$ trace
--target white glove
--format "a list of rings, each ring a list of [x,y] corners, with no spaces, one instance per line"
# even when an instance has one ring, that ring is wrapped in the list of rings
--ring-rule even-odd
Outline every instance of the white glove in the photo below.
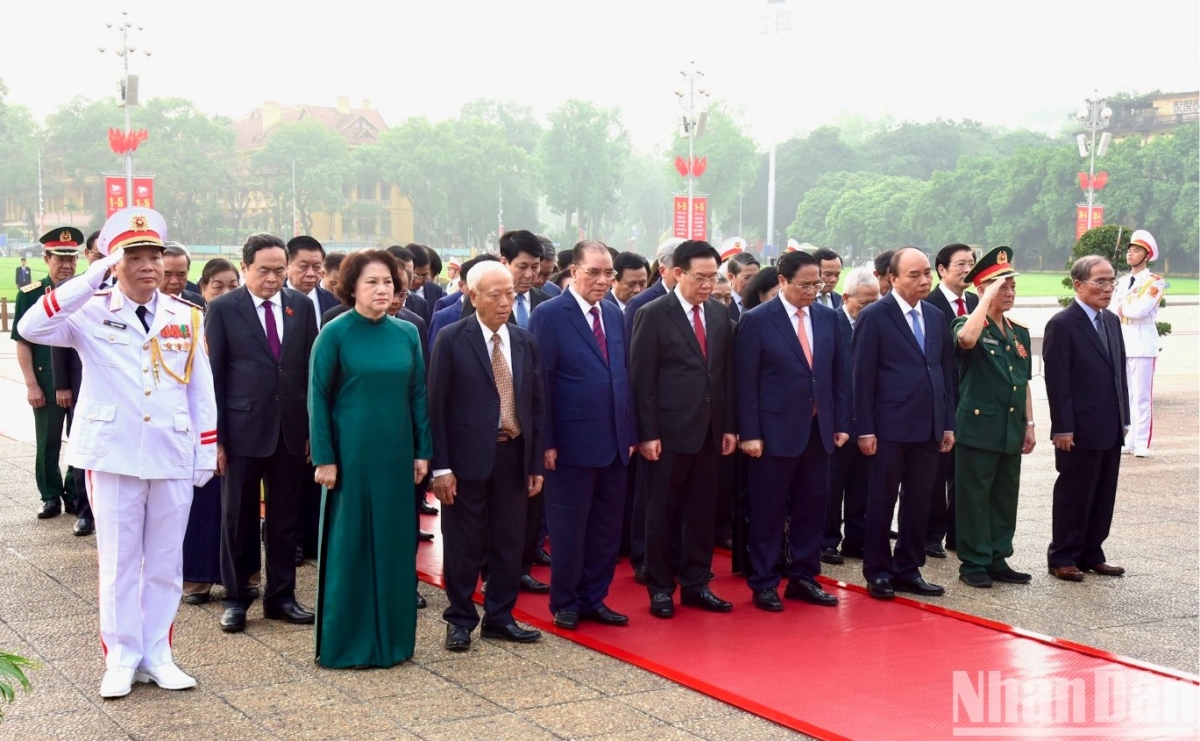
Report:
[[[114,252],[102,258],[95,263],[93,267],[101,267],[106,271],[116,265],[123,258],[123,249],[119,249]]]
[[[215,470],[208,469],[194,470],[193,483],[195,487],[202,487],[212,479],[215,473]]]

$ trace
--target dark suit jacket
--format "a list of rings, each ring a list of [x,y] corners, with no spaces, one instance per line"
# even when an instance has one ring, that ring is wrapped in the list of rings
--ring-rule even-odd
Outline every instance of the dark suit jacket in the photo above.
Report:
[[[847,431],[851,434],[851,438],[847,445],[856,445],[857,427],[854,422],[853,414],[852,355],[852,344],[854,329],[844,311],[840,307],[835,312],[835,318],[842,350],[843,367],[840,371],[843,375],[850,396],[851,406],[849,410],[851,418],[851,428]]]
[[[431,304],[418,294],[410,292],[406,300],[404,308],[409,310],[421,317],[425,321],[427,325],[431,322],[433,312]]]
[[[494,466],[500,402],[492,370],[491,358],[479,321],[472,317],[452,324],[440,332],[443,340],[434,346],[428,385],[429,414],[434,444],[431,470],[450,469],[459,480],[482,481],[489,478]],[[544,395],[536,341],[526,330],[510,325],[508,329],[511,346],[512,368],[517,416],[522,432],[525,475],[542,475],[544,471],[542,428],[544,420]]]
[[[809,339],[815,367],[810,367],[784,305],[779,299],[774,299],[744,313],[739,323],[734,352],[735,386],[738,391],[738,432],[742,440],[764,440],[764,454],[791,457],[802,455],[808,444],[812,427],[810,413],[815,399],[822,445],[830,455],[834,449],[833,439],[835,432],[851,432],[849,380],[845,373],[845,351],[834,311],[815,304],[810,307],[812,335]]]
[[[569,290],[548,301],[532,316],[529,329],[538,343],[546,392],[546,422],[543,428],[543,448],[557,450],[557,461],[565,465],[596,468],[607,466],[618,458],[626,464],[629,459],[629,448],[637,444],[637,430],[626,361],[621,312],[613,302],[599,301],[608,355],[606,363],[588,318],[582,313],[575,295]]]
[[[539,289],[551,297],[561,295],[562,291],[555,283],[547,282]]]
[[[903,315],[895,296],[890,291],[886,296],[860,311],[854,331],[852,350],[854,414],[858,435],[875,435],[880,440],[903,442],[941,441],[944,431],[955,431],[955,413],[952,383],[954,371],[954,358],[949,329],[931,304],[924,302],[921,309],[924,320],[926,347],[924,354],[919,348],[907,317]]]
[[[32,282],[31,268],[27,266],[23,267],[17,266],[15,277],[17,287],[21,287]]]
[[[735,298],[730,300],[729,308],[730,318],[735,322],[739,322],[742,314],[742,310]]]
[[[178,297],[203,309],[207,305],[201,294],[185,289]]]
[[[1081,449],[1107,450],[1122,442],[1124,428],[1130,424],[1125,348],[1117,317],[1107,309],[1101,312],[1109,343],[1109,351],[1105,352],[1098,333],[1078,301],[1072,301],[1066,308],[1052,317],[1046,325],[1042,353],[1045,369],[1045,380],[1051,419],[1051,435],[1073,433],[1075,446]]]
[[[428,368],[429,356],[429,344],[427,327],[423,319],[411,311],[402,308],[395,316],[416,326],[420,339],[426,366]],[[351,307],[341,303],[324,312],[322,316],[322,329],[330,321],[343,314],[350,311]]]
[[[281,357],[277,362],[272,356],[252,297],[247,288],[243,286],[215,299],[206,309],[205,329],[214,380],[218,419],[218,441],[224,445],[228,454],[251,457],[266,457],[275,453],[281,433],[289,455],[303,454],[308,436],[307,396],[311,350],[317,333],[313,304],[305,295],[285,287],[280,294],[284,309]]]
[[[434,313],[441,310],[450,305],[458,303],[464,296],[464,294],[460,292],[454,292],[452,293],[448,293],[439,298],[434,304]]]
[[[935,285],[926,301],[938,308],[947,319],[947,326],[949,326],[957,316],[957,307],[949,302],[941,290]],[[968,315],[978,306],[979,298],[977,294],[968,291],[963,294]],[[956,409],[957,403],[959,382],[957,362],[954,367],[953,379],[952,383]]]
[[[431,315],[436,309],[436,304],[441,298],[445,296],[445,291],[439,284],[427,279],[419,290],[419,294],[431,308],[430,309]]]
[[[66,390],[72,391],[75,403],[77,404],[81,381],[82,364],[77,352],[73,348],[53,346],[51,350],[53,386],[55,391]],[[47,403],[54,403],[52,400],[47,399]]]
[[[630,361],[640,441],[661,440],[663,452],[694,454],[700,450],[706,438],[710,438],[717,449],[721,448],[723,434],[736,432],[733,389],[733,325],[726,307],[714,298],[704,304],[707,362],[701,351],[695,332],[674,292],[670,292],[644,306],[635,316]]]
[[[629,358],[629,345],[632,339],[635,316],[640,308],[648,304],[655,299],[666,295],[667,291],[661,279],[629,300],[624,313],[624,328],[627,354]]]
[[[837,292],[836,288],[828,295],[830,296],[833,309],[838,309],[842,306],[843,300],[841,294]],[[831,308],[826,306],[818,300],[815,303],[825,308]]]
[[[431,349],[435,346],[437,338],[441,330],[458,321],[461,317],[461,304],[456,302],[451,303],[434,312],[433,320],[429,324],[429,345]],[[459,294],[453,294],[457,297],[465,300],[465,295]]]
[[[529,311],[532,318],[532,311],[543,302],[550,300],[552,297],[543,290],[534,287],[529,290]],[[468,295],[464,294],[461,307],[460,318],[464,318],[474,315],[475,309]],[[512,313],[510,314],[509,323],[515,325],[516,323],[516,306],[514,302]]]

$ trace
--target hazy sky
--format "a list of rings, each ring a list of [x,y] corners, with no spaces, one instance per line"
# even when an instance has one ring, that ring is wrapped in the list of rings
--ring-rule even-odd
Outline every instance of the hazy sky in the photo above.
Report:
[[[787,0],[791,29],[773,37],[763,33],[766,0],[507,0],[407,0],[342,2],[107,0],[3,1],[0,72],[12,103],[29,106],[40,119],[76,95],[98,98],[113,94],[121,74],[114,31],[104,26],[125,11],[146,29],[135,34],[133,44],[153,50],[153,56],[133,55],[130,70],[141,75],[142,97],[180,96],[209,112],[241,118],[265,100],[333,106],[339,95],[371,99],[390,124],[414,115],[453,117],[464,102],[483,96],[531,105],[541,118],[566,98],[579,97],[622,109],[625,124],[641,149],[666,145],[680,111],[674,91],[682,86],[679,71],[694,59],[712,96],[740,109],[759,143],[834,122],[844,113],[918,120],[971,118],[988,124],[1056,130],[1090,92],[1196,90],[1200,83],[1200,4],[1192,0],[1103,0],[1088,2],[1056,0],[888,2]]]

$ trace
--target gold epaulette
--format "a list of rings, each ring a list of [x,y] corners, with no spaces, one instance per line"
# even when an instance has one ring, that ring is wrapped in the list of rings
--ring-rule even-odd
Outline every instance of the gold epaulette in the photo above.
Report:
[[[192,308],[202,311],[202,308],[198,305],[184,299],[176,295],[169,295],[169,297],[175,300],[180,303],[184,304]]]
[[[106,296],[112,294],[112,289],[106,289],[95,292],[93,295],[96,296]]]
[[[43,288],[42,284],[40,282],[36,283],[31,283],[21,287],[20,291],[24,293],[28,293]]]
[[[1013,325],[1021,327],[1025,329],[1029,329],[1028,325],[1013,319],[1009,318],[1008,317],[1008,321]]]

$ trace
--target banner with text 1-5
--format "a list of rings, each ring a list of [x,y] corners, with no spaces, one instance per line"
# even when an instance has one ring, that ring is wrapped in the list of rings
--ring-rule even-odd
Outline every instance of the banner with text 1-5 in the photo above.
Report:
[[[1088,205],[1077,205],[1077,228],[1076,239],[1081,238],[1083,234],[1087,232],[1089,228],[1088,223]],[[1091,209],[1092,213],[1092,219],[1091,228],[1095,228],[1104,225],[1103,217],[1104,213],[1104,206],[1100,205],[1093,205]]]
[[[692,211],[689,216],[688,201],[688,195],[675,195],[674,202],[673,236],[680,239],[707,240],[707,196],[701,195],[692,195]],[[688,228],[689,220],[692,228],[691,235],[688,234]]]
[[[125,208],[134,206],[148,208],[154,208],[154,178],[149,176],[138,176],[133,179],[134,198],[129,198],[126,192],[126,181],[124,176],[106,176],[105,181],[106,216],[110,216],[117,211]]]

